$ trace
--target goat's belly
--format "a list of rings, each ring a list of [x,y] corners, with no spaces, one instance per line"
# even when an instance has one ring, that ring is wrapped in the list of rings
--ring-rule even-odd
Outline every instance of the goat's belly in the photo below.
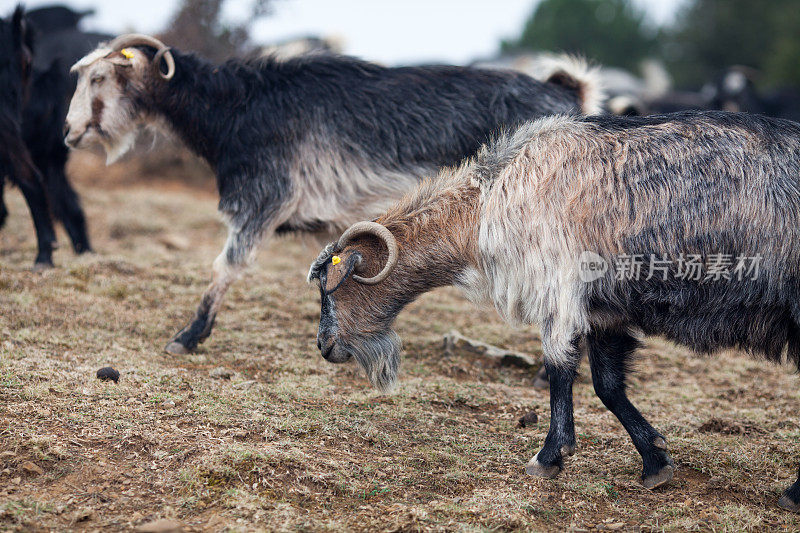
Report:
[[[793,316],[791,298],[784,299],[781,294],[766,294],[766,287],[753,288],[735,287],[695,287],[690,290],[635,290],[619,291],[612,300],[598,299],[590,303],[590,320],[594,327],[602,328],[626,326],[633,327],[648,335],[659,335],[699,352],[708,353],[727,348],[737,348],[763,355],[772,360],[779,360],[787,343],[800,343],[800,328]],[[616,301],[611,306],[607,301]]]

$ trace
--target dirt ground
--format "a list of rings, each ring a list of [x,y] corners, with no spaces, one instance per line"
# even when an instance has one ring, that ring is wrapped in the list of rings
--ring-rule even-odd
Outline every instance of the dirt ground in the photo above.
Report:
[[[543,442],[549,422],[547,391],[534,390],[532,371],[498,366],[470,353],[444,354],[441,337],[454,327],[467,336],[539,356],[540,344],[535,329],[514,330],[502,323],[491,309],[475,309],[453,290],[439,290],[422,298],[399,316],[397,327],[405,346],[401,383],[395,394],[383,396],[371,390],[356,365],[331,365],[322,360],[315,347],[319,293],[305,282],[306,268],[318,251],[315,244],[288,239],[274,241],[261,253],[256,264],[230,292],[211,338],[193,355],[175,358],[161,351],[171,335],[191,317],[226,233],[217,215],[213,183],[141,177],[147,170],[131,163],[106,168],[87,154],[78,170],[94,169],[78,181],[97,254],[75,258],[62,232],[54,270],[30,272],[35,246],[30,218],[17,190],[6,194],[12,216],[0,235],[0,530],[128,530],[161,518],[178,521],[189,531],[257,530],[652,531],[800,531],[800,518],[775,506],[781,491],[794,481],[800,456],[800,383],[792,368],[768,365],[731,352],[712,359],[700,358],[655,338],[649,341],[631,383],[631,399],[666,437],[678,470],[669,486],[650,492],[639,485],[640,459],[621,426],[594,395],[585,364],[575,388],[578,449],[556,481],[526,477],[523,467]],[[122,374],[119,383],[98,381],[95,371],[110,364]],[[518,419],[532,410],[539,415],[533,427],[519,428]]]

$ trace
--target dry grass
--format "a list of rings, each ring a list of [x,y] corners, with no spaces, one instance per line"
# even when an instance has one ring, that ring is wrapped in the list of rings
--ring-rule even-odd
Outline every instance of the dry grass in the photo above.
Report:
[[[401,315],[397,328],[406,343],[401,387],[393,396],[376,395],[353,365],[335,366],[323,362],[313,346],[318,307],[316,290],[304,284],[305,269],[318,250],[291,240],[274,241],[228,297],[213,336],[196,354],[176,359],[160,351],[172,333],[190,317],[224,237],[211,192],[161,182],[101,189],[88,179],[80,184],[98,255],[75,258],[63,238],[56,269],[37,275],[28,270],[35,250],[30,221],[17,191],[7,193],[13,217],[0,235],[0,529],[123,530],[160,517],[176,518],[193,530],[519,530],[548,531],[609,529],[655,531],[800,529],[800,519],[775,507],[780,491],[793,481],[798,457],[798,377],[787,368],[767,366],[732,353],[705,360],[656,340],[649,343],[631,387],[633,400],[667,437],[679,470],[671,486],[650,493],[637,483],[640,460],[623,429],[594,396],[585,369],[576,389],[578,451],[558,480],[544,481],[524,476],[523,466],[543,442],[548,422],[548,394],[531,388],[532,374],[518,369],[493,367],[469,354],[444,356],[441,336],[454,327],[469,336],[530,353],[541,350],[535,331],[508,329],[491,310],[473,309],[452,289],[427,295]],[[94,379],[97,368],[112,364],[123,375],[118,385]],[[518,429],[517,419],[533,408],[541,415],[537,427]],[[235,373],[230,380],[211,378],[209,371],[222,365]],[[125,165],[110,171],[123,177]]]

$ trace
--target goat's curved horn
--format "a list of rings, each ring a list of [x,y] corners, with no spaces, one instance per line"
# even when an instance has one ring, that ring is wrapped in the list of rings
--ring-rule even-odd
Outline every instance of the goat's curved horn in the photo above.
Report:
[[[154,57],[153,62],[154,67],[156,68],[160,76],[165,80],[169,80],[174,76],[175,70],[175,66],[174,59],[168,47],[159,49]],[[167,66],[167,72],[163,72],[160,67],[162,56]]]
[[[363,221],[354,224],[344,232],[337,242],[336,248],[340,250],[357,236],[365,234],[373,235],[383,241],[387,248],[388,252],[388,257],[386,263],[381,271],[374,277],[366,278],[354,274],[353,279],[361,284],[372,285],[379,283],[387,278],[398,262],[399,252],[397,241],[390,231],[384,226],[375,222]]]
[[[175,62],[169,48],[161,41],[151,36],[140,34],[127,34],[117,37],[108,44],[109,49],[116,51],[126,47],[142,45],[149,46],[155,48],[157,52],[153,60],[153,64],[159,74],[163,79],[168,80],[172,78],[175,72]],[[160,67],[162,57],[167,66],[167,73],[163,72]]]

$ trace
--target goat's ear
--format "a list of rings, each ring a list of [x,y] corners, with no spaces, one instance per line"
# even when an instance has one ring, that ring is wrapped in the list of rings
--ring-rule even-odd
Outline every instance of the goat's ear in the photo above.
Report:
[[[355,250],[351,250],[338,255],[334,255],[328,267],[325,279],[325,285],[324,289],[326,293],[332,293],[352,274],[356,266],[361,262],[362,258],[361,254]]]
[[[104,58],[109,61],[116,66],[128,67],[132,67],[136,58],[136,53],[142,53],[137,50],[133,49],[124,49],[126,56],[120,51],[116,51],[112,52]]]
[[[134,73],[142,76],[148,65],[149,61],[145,53],[138,49],[132,47],[130,48],[125,48],[121,51],[115,51],[107,55],[105,59],[111,62],[114,66],[118,74],[127,77],[131,77]]]

